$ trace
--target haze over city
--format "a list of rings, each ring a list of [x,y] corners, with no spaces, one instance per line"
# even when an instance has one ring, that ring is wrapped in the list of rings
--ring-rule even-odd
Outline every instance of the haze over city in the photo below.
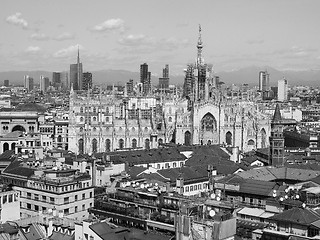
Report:
[[[87,71],[93,71],[106,69],[138,71],[140,63],[147,62],[153,75],[160,74],[164,64],[170,64],[170,75],[182,75],[187,63],[195,61],[198,24],[202,26],[202,36],[204,44],[203,55],[206,62],[214,64],[214,71],[231,71],[254,65],[259,67],[270,66],[279,70],[318,70],[320,64],[319,41],[320,33],[318,29],[320,1],[314,0],[307,1],[295,0],[263,1],[238,0],[222,1],[145,1],[74,1],[6,0],[1,3],[0,13],[2,20],[0,24],[3,33],[0,39],[0,72],[18,70],[35,70],[58,71],[68,70],[69,64],[76,61],[76,53],[79,45],[82,63]]]

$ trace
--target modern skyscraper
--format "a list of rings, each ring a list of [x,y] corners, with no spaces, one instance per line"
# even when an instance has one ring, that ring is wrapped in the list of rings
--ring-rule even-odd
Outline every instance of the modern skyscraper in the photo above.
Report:
[[[269,90],[269,73],[266,71],[260,71],[259,74],[259,91],[264,92]]]
[[[87,90],[92,89],[92,73],[88,72],[84,72],[86,73],[83,73],[83,79],[82,90]]]
[[[33,78],[27,75],[25,75],[24,78],[24,88],[28,89],[26,90],[28,91],[32,91],[34,87],[34,82]]]
[[[151,91],[151,72],[148,71],[148,67],[147,63],[145,63],[140,65],[140,82],[142,83],[143,87],[143,94],[146,95]]]
[[[46,92],[49,86],[50,82],[48,77],[40,76],[40,92],[41,90],[44,94]]]
[[[79,50],[78,48],[77,64],[71,64],[70,67],[70,82],[73,86],[73,89],[76,90],[82,90],[82,86],[83,82],[82,80],[83,76],[83,72],[82,63],[80,63]]]
[[[265,100],[269,98],[269,91],[270,93],[269,84],[269,73],[266,71],[260,71],[259,74],[259,90],[262,94],[262,99]]]
[[[5,87],[9,87],[9,80],[4,80],[4,85]]]
[[[284,78],[279,80],[278,81],[278,101],[287,101],[288,97],[287,98],[288,94],[288,83],[286,79]]]

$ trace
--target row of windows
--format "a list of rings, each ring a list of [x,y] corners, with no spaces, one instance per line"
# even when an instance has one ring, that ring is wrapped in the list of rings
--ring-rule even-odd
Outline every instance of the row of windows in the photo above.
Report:
[[[164,168],[162,165],[162,169],[166,169],[170,168],[170,163],[165,163]],[[173,168],[174,168],[178,167],[178,166],[177,162],[173,162]],[[161,169],[161,164],[157,164],[157,169]],[[180,162],[180,166],[179,167],[183,167],[184,163],[182,162]]]
[[[34,194],[31,194],[29,191],[27,194],[27,199],[32,199],[38,201],[47,202],[48,200],[51,204],[55,204],[55,198],[53,197],[48,197],[44,195]],[[84,193],[78,197],[78,195],[74,195],[74,201],[82,200],[86,199],[86,197],[92,198],[93,196],[93,192],[89,192],[89,195],[85,196],[87,195]],[[64,204],[69,204],[67,203],[74,202],[69,198],[71,197],[65,197],[64,200]],[[33,195],[33,197],[31,196]]]
[[[86,205],[84,204],[83,203],[80,209],[80,206],[74,206],[74,212],[72,212],[71,213],[70,208],[67,208],[63,210],[64,215],[66,215],[79,212],[80,211],[85,211],[86,209]],[[26,207],[28,210],[39,211],[39,210],[46,211],[47,209],[46,207],[42,207],[37,205],[32,205],[34,204],[27,203]],[[91,203],[89,203],[89,208],[93,207],[93,204]],[[20,203],[21,205],[23,204],[21,203]]]
[[[206,189],[207,187],[207,183],[203,183],[202,185],[200,182],[200,184],[189,186],[185,186],[184,188],[184,192],[190,192],[199,190]]]
[[[119,132],[120,130],[120,132],[124,130],[125,128],[120,127],[117,129],[112,129]],[[139,128],[132,127],[131,130],[133,132],[135,132],[139,130]],[[144,129],[144,132],[148,132],[149,130],[148,126],[147,128],[146,126]],[[79,129],[80,132],[83,132],[84,130],[83,126],[82,128],[81,126]],[[96,131],[100,128],[95,127],[92,128],[93,131]],[[106,127],[105,130],[108,131],[112,128],[109,127]]]
[[[91,107],[93,108],[89,107],[84,107],[86,108],[80,107],[80,113],[89,112],[91,112],[96,113],[98,109],[95,107]],[[108,113],[109,113],[109,107],[106,107],[105,112]],[[102,112],[104,109],[101,109]]]

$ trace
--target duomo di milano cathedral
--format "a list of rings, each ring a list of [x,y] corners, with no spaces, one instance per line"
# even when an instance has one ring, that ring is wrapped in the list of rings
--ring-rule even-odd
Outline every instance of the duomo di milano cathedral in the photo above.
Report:
[[[202,55],[201,29],[199,29],[199,38],[197,46],[197,58],[195,63],[188,65],[185,74],[184,93],[182,97],[136,96],[125,96],[118,97],[112,94],[89,94],[81,95],[71,90],[70,97],[69,130],[69,150],[79,153],[89,153],[111,151],[126,149],[144,149],[157,148],[161,143],[192,144],[219,144],[236,147],[245,152],[253,149],[267,147],[269,143],[270,128],[270,117],[259,110],[253,101],[245,100],[236,100],[228,98],[223,94],[219,86],[219,82],[214,75],[212,67],[204,62]]]

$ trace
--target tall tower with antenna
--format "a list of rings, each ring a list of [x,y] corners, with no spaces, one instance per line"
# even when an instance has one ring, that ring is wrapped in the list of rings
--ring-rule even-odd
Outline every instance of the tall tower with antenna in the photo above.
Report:
[[[82,64],[80,61],[80,57],[79,48],[78,46],[77,63],[75,64],[70,64],[70,84],[72,83],[74,91],[75,90],[82,90],[83,80],[83,71]]]

